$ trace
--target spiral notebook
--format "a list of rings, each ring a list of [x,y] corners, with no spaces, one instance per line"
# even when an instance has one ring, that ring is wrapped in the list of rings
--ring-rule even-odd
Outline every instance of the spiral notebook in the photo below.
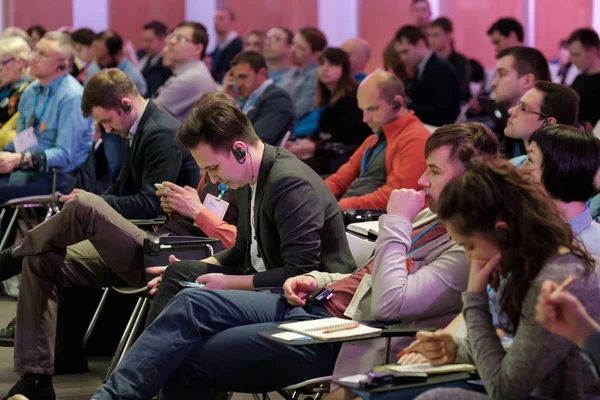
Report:
[[[373,328],[356,322],[356,321],[339,318],[329,318],[278,325],[280,329],[291,331],[315,338],[324,341],[343,338],[347,338],[369,336],[377,336],[382,330],[378,328]]]

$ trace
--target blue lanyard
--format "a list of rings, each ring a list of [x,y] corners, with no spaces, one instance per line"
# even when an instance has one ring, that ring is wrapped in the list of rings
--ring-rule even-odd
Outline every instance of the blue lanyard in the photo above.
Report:
[[[221,184],[218,185],[218,189],[220,192],[217,199],[220,200],[221,200],[225,193],[228,189],[228,186],[221,183]]]
[[[440,221],[439,220],[432,224],[426,229],[420,233],[417,237],[412,240],[411,247],[421,238],[428,232],[436,226],[438,225]],[[411,254],[422,247],[428,243],[424,243],[423,245],[419,246],[416,248],[410,250],[407,254],[407,255]]]
[[[48,88],[48,95],[42,107],[42,109],[41,113],[39,117],[36,117],[35,114],[38,102],[39,96],[39,92],[36,94],[34,106],[33,110],[32,121],[34,122],[30,123],[30,125],[31,126],[37,127],[41,121],[46,111],[47,106],[52,96],[50,95],[50,91]],[[61,79],[56,88],[56,92],[58,91],[66,75],[61,78]]]
[[[12,85],[7,85],[0,93],[0,99],[2,99],[11,95],[13,90],[14,89],[10,86]]]
[[[376,148],[371,147],[366,150],[363,156],[361,164],[361,172],[360,177],[361,177],[366,173],[366,169],[374,160],[385,147],[386,147],[387,141],[385,141],[382,143]],[[367,163],[367,158],[369,158],[369,151],[372,150],[370,160],[368,164]],[[377,141],[379,138],[379,134],[376,134]]]

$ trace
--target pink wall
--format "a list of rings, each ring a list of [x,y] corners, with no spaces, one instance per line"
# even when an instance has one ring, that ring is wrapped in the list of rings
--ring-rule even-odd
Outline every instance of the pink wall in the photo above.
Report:
[[[72,0],[9,0],[7,3],[5,20],[7,24],[17,26],[26,29],[32,25],[43,25],[46,29],[51,30],[57,29],[63,26],[68,26],[72,25],[73,17]]]

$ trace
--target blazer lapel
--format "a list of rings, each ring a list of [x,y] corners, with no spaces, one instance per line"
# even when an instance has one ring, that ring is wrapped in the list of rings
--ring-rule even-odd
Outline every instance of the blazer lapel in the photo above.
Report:
[[[145,125],[148,121],[150,116],[157,107],[150,99],[141,118],[134,136],[131,145],[127,150],[127,155],[122,165],[123,175],[122,183],[123,185],[132,173],[135,162],[135,157],[144,133],[144,129]],[[129,146],[128,139],[125,139],[124,146]]]
[[[277,152],[275,147],[265,144],[264,151],[257,180],[254,210],[254,227],[256,235],[257,245],[266,267],[267,265],[267,261],[264,257],[265,252],[263,250],[261,243],[260,218],[259,218],[263,200],[265,186],[267,182],[270,170],[277,157]]]

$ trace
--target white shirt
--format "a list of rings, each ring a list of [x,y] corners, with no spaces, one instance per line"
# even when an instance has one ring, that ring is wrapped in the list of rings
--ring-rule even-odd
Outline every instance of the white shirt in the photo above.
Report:
[[[258,256],[258,246],[256,238],[255,225],[255,216],[254,212],[255,202],[256,184],[250,185],[252,193],[251,200],[250,215],[251,221],[251,247],[250,249],[251,263],[254,269],[258,272],[262,272],[266,270],[263,259]]]

